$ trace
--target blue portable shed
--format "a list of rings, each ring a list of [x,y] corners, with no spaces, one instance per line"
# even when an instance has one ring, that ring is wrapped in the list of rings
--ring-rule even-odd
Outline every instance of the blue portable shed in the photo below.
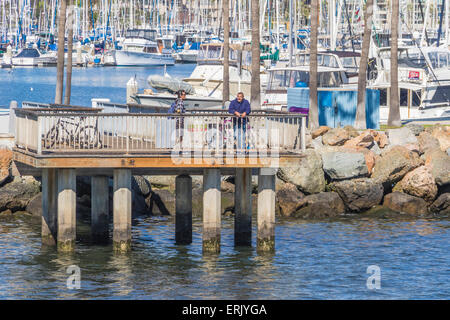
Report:
[[[354,125],[356,115],[357,101],[357,90],[346,88],[320,88],[318,91],[318,101],[319,125],[325,125],[331,127],[342,127],[348,125]],[[379,90],[371,89],[366,89],[366,118],[367,128],[374,129],[379,129],[379,117],[380,95]],[[288,88],[288,110],[294,110],[291,107],[309,108],[309,88]]]

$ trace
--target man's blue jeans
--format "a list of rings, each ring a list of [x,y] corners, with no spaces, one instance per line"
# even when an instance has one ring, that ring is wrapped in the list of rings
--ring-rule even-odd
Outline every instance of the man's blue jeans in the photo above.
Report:
[[[234,121],[233,125],[234,129],[234,137],[236,142],[236,146],[237,150],[246,150],[247,148],[246,138],[247,124],[247,119],[239,118],[238,118]]]

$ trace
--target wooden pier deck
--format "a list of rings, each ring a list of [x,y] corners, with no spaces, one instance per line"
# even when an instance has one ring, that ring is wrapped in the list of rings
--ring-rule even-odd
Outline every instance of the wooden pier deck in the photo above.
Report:
[[[190,194],[192,187],[191,175],[203,175],[204,187],[204,213],[203,247],[205,252],[220,252],[220,175],[236,175],[236,214],[235,245],[251,245],[251,175],[257,173],[259,186],[258,199],[258,251],[274,251],[275,193],[275,174],[278,166],[287,166],[301,156],[305,146],[305,117],[298,114],[268,111],[256,111],[243,120],[221,111],[196,112],[179,115],[156,113],[107,113],[101,108],[59,107],[33,107],[15,109],[15,136],[14,159],[25,173],[42,176],[43,203],[42,234],[43,243],[57,244],[59,250],[66,251],[74,250],[75,233],[76,175],[92,176],[92,231],[96,238],[107,238],[107,215],[108,178],[114,178],[113,241],[115,250],[128,251],[131,247],[131,175],[176,175],[176,239],[179,244],[192,242],[192,199]]]

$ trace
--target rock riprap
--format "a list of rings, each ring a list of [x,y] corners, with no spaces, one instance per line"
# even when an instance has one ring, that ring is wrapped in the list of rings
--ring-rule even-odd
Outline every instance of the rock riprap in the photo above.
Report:
[[[435,149],[430,151],[425,154],[426,158],[425,164],[430,168],[432,176],[433,176],[437,185],[441,187],[450,184],[450,156],[445,153],[439,149]]]
[[[277,174],[279,178],[285,182],[293,184],[300,190],[305,193],[310,194],[321,192],[325,190],[325,180],[322,165],[322,158],[316,151],[308,149],[305,153],[305,157],[302,158],[288,166],[283,167],[279,169]]]
[[[402,192],[392,192],[394,193],[387,194],[384,198],[383,206],[384,206],[394,211],[399,212],[405,213],[416,216],[424,215],[428,213],[427,205],[426,201],[418,197],[413,196]]]
[[[402,146],[393,146],[377,157],[373,172],[371,177],[380,182],[382,182],[385,188],[389,188],[394,183],[399,181],[410,171],[422,165],[423,163],[417,153],[413,152]]]
[[[288,217],[294,214],[300,201],[306,196],[297,189],[295,185],[289,183],[285,183],[276,193],[276,197],[279,209],[282,216]]]
[[[295,213],[292,214],[295,217],[307,219],[318,219],[338,216],[339,215],[345,212],[345,206],[342,200],[336,192],[323,192],[315,194],[306,196],[298,203]]]
[[[428,202],[432,202],[436,197],[438,190],[435,180],[428,166],[420,166],[412,171],[407,173],[400,182],[399,181],[392,191],[398,191],[406,193],[413,196],[419,197],[423,199]]]
[[[363,153],[354,152],[334,151],[331,151],[322,153],[323,169],[328,176],[329,176],[331,180],[338,180],[349,179],[368,175],[368,170],[365,157]]]
[[[348,180],[336,182],[330,185],[330,189],[338,193],[348,210],[354,212],[362,212],[371,208],[377,205],[382,201],[384,189],[381,183],[369,178],[359,178],[361,179]]]
[[[450,214],[450,193],[444,193],[437,198],[430,207],[430,212],[440,215],[446,215]]]
[[[413,144],[417,144],[417,139],[414,133],[407,127],[404,127],[396,129],[391,129],[387,130],[387,134],[389,138],[389,142],[391,146],[398,145]]]
[[[0,212],[7,210],[11,210],[12,212],[19,211],[24,211],[32,198],[40,192],[40,188],[39,183],[24,179],[19,178],[14,181],[5,185],[0,188]]]

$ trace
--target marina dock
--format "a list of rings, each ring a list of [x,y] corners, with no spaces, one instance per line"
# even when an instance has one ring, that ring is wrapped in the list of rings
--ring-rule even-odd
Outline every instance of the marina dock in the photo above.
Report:
[[[287,166],[301,156],[305,148],[306,117],[300,114],[258,110],[248,116],[249,125],[242,134],[245,139],[245,149],[235,149],[235,135],[232,116],[224,112],[213,112],[201,111],[179,115],[155,113],[106,113],[100,108],[86,108],[71,106],[56,106],[40,108],[24,107],[16,110],[14,159],[22,173],[42,177],[42,244],[57,245],[58,251],[71,251],[75,250],[76,226],[76,175],[92,176],[92,237],[100,242],[108,241],[108,204],[109,178],[113,176],[113,242],[115,251],[126,252],[131,249],[132,175],[176,175],[176,216],[175,237],[177,245],[192,243],[192,175],[203,175],[203,252],[220,252],[221,208],[221,195],[220,184],[222,175],[235,175],[235,246],[251,246],[251,183],[253,174],[258,177],[257,222],[257,250],[261,252],[274,251],[275,235],[275,174],[279,166]]]

